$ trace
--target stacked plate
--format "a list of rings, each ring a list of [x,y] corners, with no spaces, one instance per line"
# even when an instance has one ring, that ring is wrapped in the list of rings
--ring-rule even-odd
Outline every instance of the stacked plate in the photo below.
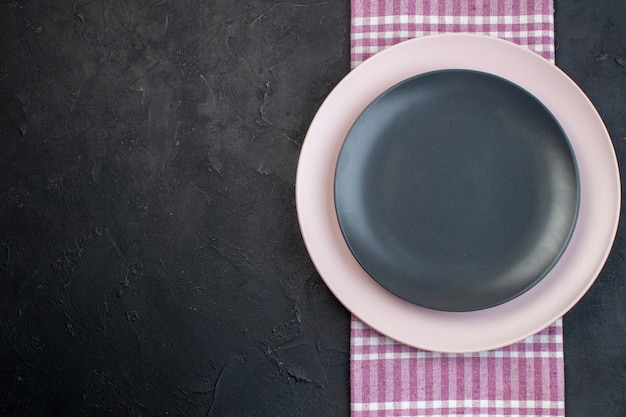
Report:
[[[331,291],[355,315],[381,333],[406,344],[424,349],[447,352],[481,351],[508,345],[541,330],[569,310],[588,290],[604,265],[615,237],[620,207],[619,174],[613,146],[599,115],[582,91],[559,69],[529,50],[508,42],[480,35],[451,34],[431,36],[404,42],[375,55],[345,77],[323,103],[311,125],[302,148],[296,182],[296,200],[301,230],[310,256]]]

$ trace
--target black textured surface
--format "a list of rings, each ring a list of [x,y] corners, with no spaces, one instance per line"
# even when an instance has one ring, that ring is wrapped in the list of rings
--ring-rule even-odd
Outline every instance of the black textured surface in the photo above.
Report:
[[[335,204],[339,224],[349,248],[363,268],[384,288],[416,305],[444,311],[470,311],[496,306],[524,293],[542,279],[560,257],[570,238],[577,215],[579,203],[579,185],[575,160],[569,141],[557,121],[541,102],[524,90],[502,78],[476,71],[448,70],[431,72],[405,80],[386,91],[368,106],[353,125],[341,149],[335,179]]]
[[[293,184],[299,147],[309,122],[324,97],[349,68],[349,2],[345,0],[283,2],[251,1],[53,1],[2,1],[0,14],[0,416],[62,415],[101,416],[349,416],[348,315],[324,287],[308,258],[298,232],[293,197]],[[565,319],[567,416],[624,416],[626,384],[625,239],[621,229],[616,246],[596,286]],[[558,64],[578,81],[601,111],[623,160],[626,130],[625,5],[619,0],[577,1],[557,3]]]
[[[264,1],[106,1],[4,2],[0,8],[0,91],[2,119],[0,126],[0,415],[187,416],[324,416],[348,414],[348,316],[317,276],[299,235],[294,204],[295,168],[303,135],[321,100],[349,69],[349,8],[345,1],[274,2]]]
[[[616,241],[611,254],[600,276],[587,294],[564,318],[564,349],[566,385],[566,417],[584,417],[592,415],[618,417],[626,416],[626,237],[624,229],[624,198],[622,198],[622,215]],[[579,84],[597,108],[612,138],[620,166],[623,197],[626,166],[626,29],[626,3],[619,0],[601,0],[595,2],[575,1],[559,1],[555,3],[556,13],[555,19],[557,40],[556,63]]]

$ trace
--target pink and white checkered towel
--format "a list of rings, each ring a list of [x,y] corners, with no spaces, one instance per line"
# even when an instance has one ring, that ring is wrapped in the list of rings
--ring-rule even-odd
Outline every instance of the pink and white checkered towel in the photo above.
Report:
[[[353,316],[351,330],[351,408],[353,417],[396,416],[503,416],[564,416],[564,381],[562,327],[560,319],[544,330],[516,344],[492,351],[468,354],[446,354],[424,351],[406,346],[381,335]],[[351,0],[352,13],[351,32],[351,58],[353,68],[375,53],[403,40],[431,34],[449,32],[469,32],[485,34],[512,41],[527,47],[549,60],[554,61],[554,29],[552,0]]]

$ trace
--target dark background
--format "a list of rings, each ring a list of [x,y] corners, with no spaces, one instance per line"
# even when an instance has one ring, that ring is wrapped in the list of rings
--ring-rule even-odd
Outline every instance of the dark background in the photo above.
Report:
[[[312,117],[326,95],[349,70],[349,1],[341,0],[287,2],[212,0],[145,0],[2,1],[0,11],[0,416],[349,416],[349,315],[326,288],[310,262],[299,233],[294,202],[294,176],[301,143]],[[626,283],[625,236],[621,227],[612,254],[594,287],[565,318],[566,407],[568,416],[626,416]],[[604,118],[620,159],[626,158],[626,4],[619,0],[557,2],[556,6],[557,64],[583,88]]]

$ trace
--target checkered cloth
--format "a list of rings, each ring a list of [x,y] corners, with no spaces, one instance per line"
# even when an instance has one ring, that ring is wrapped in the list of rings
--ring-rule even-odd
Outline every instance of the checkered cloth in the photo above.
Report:
[[[553,62],[554,58],[554,36],[553,5],[551,0],[351,0],[351,57],[352,67],[356,66],[375,53],[401,41],[425,35],[450,32],[469,32],[488,35],[508,40],[527,47]]]
[[[562,324],[560,319],[542,331],[516,344],[492,351],[469,354],[446,354],[424,351],[405,346],[378,333],[353,316],[351,332],[351,408],[353,417],[396,416],[508,416],[564,416],[564,382]],[[550,0],[351,0],[352,11],[351,34],[351,55],[353,68],[383,48],[410,38],[444,32],[474,32],[498,37],[526,46],[549,60],[554,61],[553,4]]]

